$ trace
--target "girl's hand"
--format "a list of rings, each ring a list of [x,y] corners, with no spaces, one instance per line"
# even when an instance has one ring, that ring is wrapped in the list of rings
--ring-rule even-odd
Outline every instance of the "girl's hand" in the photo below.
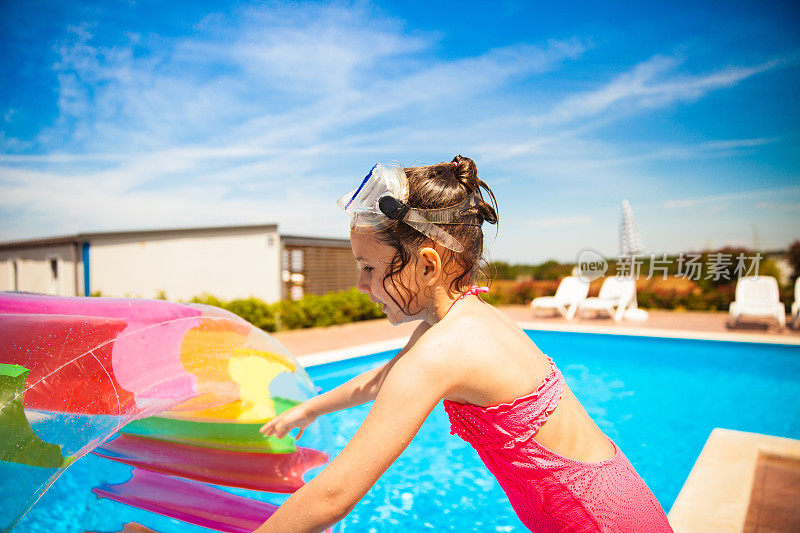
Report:
[[[305,403],[301,403],[280,414],[262,426],[259,431],[266,436],[274,436],[278,438],[282,438],[294,428],[296,427],[300,430],[294,440],[300,439],[306,427],[310,425],[317,417],[307,407]]]

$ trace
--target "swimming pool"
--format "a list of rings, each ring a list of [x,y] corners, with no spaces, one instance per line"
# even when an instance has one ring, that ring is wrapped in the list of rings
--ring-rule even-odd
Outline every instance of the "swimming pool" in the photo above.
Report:
[[[529,336],[555,361],[576,396],[603,431],[615,440],[668,512],[712,428],[721,427],[800,439],[800,346],[577,333],[528,331]],[[436,407],[409,447],[344,521],[343,532],[470,531],[527,532],[516,517],[500,487],[469,445],[449,433],[449,423],[441,404]],[[126,479],[128,467],[89,455],[68,469],[14,531],[68,532],[89,530],[110,531],[124,522],[136,521],[164,531],[207,531],[94,497],[89,490],[104,481]],[[361,372],[383,363],[397,352],[393,351],[309,368],[309,373],[319,387],[327,391]],[[346,445],[368,412],[369,404],[326,416],[331,431],[332,447],[337,453]]]

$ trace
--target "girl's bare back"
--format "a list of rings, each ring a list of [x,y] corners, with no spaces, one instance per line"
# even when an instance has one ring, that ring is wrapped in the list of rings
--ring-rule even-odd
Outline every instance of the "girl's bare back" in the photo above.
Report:
[[[550,365],[546,357],[526,334],[505,314],[475,298],[469,298],[455,305],[452,312],[425,334],[449,336],[452,343],[461,348],[451,355],[453,364],[462,369],[460,386],[444,399],[486,407],[510,402],[535,392],[550,371]],[[586,462],[599,462],[612,458],[616,452],[613,444],[588,415],[569,387],[565,386],[561,401],[533,438],[543,446],[556,453],[570,459]]]

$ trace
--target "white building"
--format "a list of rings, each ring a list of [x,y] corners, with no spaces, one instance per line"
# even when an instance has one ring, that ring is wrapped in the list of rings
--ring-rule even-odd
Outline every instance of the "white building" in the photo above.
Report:
[[[357,269],[348,240],[279,235],[277,225],[260,225],[164,230],[89,233],[50,238],[0,243],[0,290],[15,290],[60,295],[96,295],[121,297],[168,298],[172,300],[186,300],[205,293],[225,300],[252,296],[271,302],[290,297],[296,299],[305,294],[318,294],[355,287],[357,280]]]

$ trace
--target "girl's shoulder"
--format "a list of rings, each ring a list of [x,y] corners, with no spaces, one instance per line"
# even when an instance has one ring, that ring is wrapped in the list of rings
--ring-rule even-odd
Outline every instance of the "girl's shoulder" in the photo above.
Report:
[[[516,324],[512,322],[500,311],[488,304],[482,302],[477,306],[473,306],[468,312],[451,313],[430,329],[428,333],[444,341],[460,344],[465,344],[481,346],[487,344],[496,344],[500,336],[506,336],[510,334],[511,330],[522,331]]]
[[[494,308],[486,307],[486,313],[462,313],[452,316],[430,328],[418,341],[414,356],[417,362],[424,365],[427,371],[447,382],[448,395],[463,403],[473,403],[479,405],[489,405],[520,396],[533,390],[550,371],[549,361],[525,332],[515,323]]]
[[[487,323],[485,319],[471,315],[464,315],[455,317],[449,317],[430,327],[421,338],[428,343],[436,343],[442,345],[442,347],[451,346],[457,346],[474,341],[478,337],[483,338],[487,338],[492,328]]]
[[[414,347],[417,356],[421,360],[432,359],[431,363],[445,368],[455,366],[459,369],[473,367],[487,361],[491,358],[491,354],[498,348],[497,335],[500,325],[484,318],[471,315],[463,315],[439,323],[426,330],[417,340]]]

